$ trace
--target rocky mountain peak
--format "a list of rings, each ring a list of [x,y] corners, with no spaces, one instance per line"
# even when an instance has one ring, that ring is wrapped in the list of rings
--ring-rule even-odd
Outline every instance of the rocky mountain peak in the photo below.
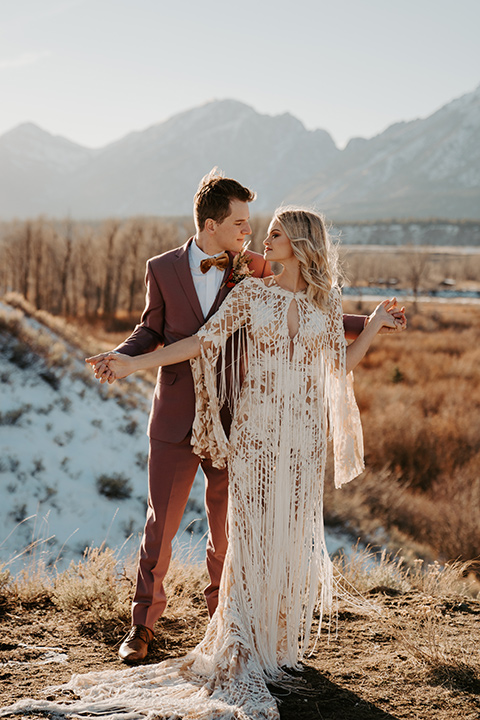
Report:
[[[480,86],[472,92],[450,102],[427,118],[395,123],[371,139],[355,138],[340,152],[326,130],[310,131],[292,114],[264,115],[245,103],[231,99],[213,100],[175,115],[142,131],[133,132],[99,150],[91,150],[49,133],[31,123],[24,123],[0,137],[0,218],[27,217],[40,212],[55,216],[70,214],[75,218],[98,218],[138,214],[161,215],[190,214],[192,197],[199,179],[214,166],[258,191],[255,212],[269,213],[283,201],[317,205],[333,219],[356,220],[395,217],[429,217],[478,218],[480,211]]]

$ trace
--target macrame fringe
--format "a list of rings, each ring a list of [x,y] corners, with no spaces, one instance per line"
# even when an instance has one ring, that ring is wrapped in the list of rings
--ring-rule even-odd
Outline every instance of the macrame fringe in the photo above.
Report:
[[[345,375],[345,346],[339,290],[332,289],[328,314],[311,305],[304,294],[290,294],[277,286],[267,287],[260,279],[248,278],[234,288],[216,315],[200,331],[201,357],[192,362],[197,402],[192,441],[195,454],[211,457],[215,467],[229,466],[229,543],[219,593],[219,604],[201,643],[185,658],[120,672],[93,673],[73,677],[68,686],[83,698],[68,705],[16,703],[8,712],[20,712],[32,708],[85,717],[103,717],[109,720],[135,720],[155,717],[173,720],[279,720],[277,704],[267,688],[269,681],[287,687],[291,680],[282,668],[296,668],[310,648],[314,613],[330,614],[334,596],[333,568],[325,543],[323,517],[323,488],[328,432],[333,438],[336,486],[346,483],[363,469],[361,428],[351,386]],[[219,418],[223,402],[236,402],[229,441]],[[287,314],[292,301],[298,305],[299,331],[294,339],[288,335]]]

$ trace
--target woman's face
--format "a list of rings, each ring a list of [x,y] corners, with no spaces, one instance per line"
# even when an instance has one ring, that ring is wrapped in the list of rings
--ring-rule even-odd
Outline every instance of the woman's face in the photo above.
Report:
[[[264,258],[272,262],[276,261],[281,263],[289,260],[295,257],[292,248],[290,241],[278,220],[272,220],[268,229],[267,236],[263,243],[265,247],[264,254]]]

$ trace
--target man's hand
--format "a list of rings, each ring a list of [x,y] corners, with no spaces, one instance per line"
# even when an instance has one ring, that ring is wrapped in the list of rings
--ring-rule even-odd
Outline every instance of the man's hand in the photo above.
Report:
[[[387,334],[400,332],[406,329],[407,323],[404,307],[400,308],[398,306],[396,298],[391,298],[386,308],[393,321],[389,326],[385,325],[379,330],[379,334]],[[367,319],[365,326],[366,327],[375,315],[376,309]]]
[[[85,359],[85,362],[91,365],[96,378],[103,384],[107,382],[111,385],[116,379],[115,375],[109,366],[107,358],[112,357],[116,352],[111,350],[110,352],[102,353]]]

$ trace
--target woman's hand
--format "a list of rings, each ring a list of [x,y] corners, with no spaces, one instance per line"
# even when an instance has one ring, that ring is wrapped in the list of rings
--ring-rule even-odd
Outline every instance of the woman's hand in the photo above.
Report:
[[[398,308],[396,297],[382,301],[375,309],[369,317],[367,324],[373,323],[374,327],[376,328],[376,332],[398,332],[404,330],[406,326],[405,308]]]
[[[123,378],[134,372],[137,369],[136,364],[136,358],[116,352],[112,352],[86,358],[86,362],[91,364],[94,371],[95,376],[102,384],[106,382],[112,384],[115,380]]]
[[[121,353],[114,353],[106,358],[110,370],[114,376],[114,380],[121,379],[133,373],[137,368],[136,357],[132,357]]]

